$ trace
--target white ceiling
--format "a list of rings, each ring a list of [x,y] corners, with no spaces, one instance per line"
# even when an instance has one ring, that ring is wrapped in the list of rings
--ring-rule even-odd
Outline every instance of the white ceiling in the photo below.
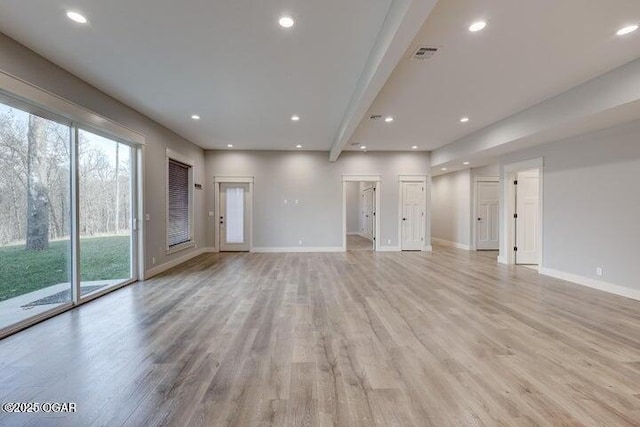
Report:
[[[238,0],[228,1],[192,0],[185,2],[170,0],[1,0],[0,5],[0,31],[204,148],[220,148],[229,143],[240,149],[292,149],[300,142],[306,149],[329,150],[336,133],[390,6],[392,0],[300,0],[260,1]],[[89,25],[83,26],[69,21],[64,14],[67,9],[78,10],[89,18]],[[286,30],[277,25],[278,16],[289,13],[297,20],[294,28]],[[301,117],[300,123],[292,123],[289,118],[295,113]],[[203,118],[196,123],[189,118],[197,113]]]
[[[230,142],[237,149],[293,149],[298,143],[311,150],[329,150],[344,123],[354,122],[344,142],[355,129],[346,148],[356,150],[361,143],[371,150],[408,150],[415,144],[422,150],[434,150],[639,57],[640,53],[640,31],[621,38],[614,34],[623,25],[640,22],[640,0],[440,0],[432,11],[426,0],[329,0],[229,1],[191,0],[187,3],[170,0],[1,0],[0,5],[0,31],[204,148],[225,148]],[[383,57],[385,51],[406,52],[369,109],[363,121],[349,114],[350,108],[365,110],[379,89],[366,82],[364,77],[396,63],[371,66],[371,58]],[[417,61],[407,59],[418,45],[438,46],[440,50],[431,60]],[[91,20],[85,27],[69,21],[64,14],[67,9],[79,10]],[[296,26],[288,31],[277,25],[278,17],[284,14],[295,16]],[[349,104],[359,89],[373,92],[364,105]],[[471,34],[466,27],[480,18],[489,22],[485,30]],[[395,119],[391,124],[367,119],[372,114],[392,115]],[[392,29],[390,17],[401,24],[398,31]],[[295,124],[289,119],[295,113],[302,119]],[[458,121],[463,115],[471,118],[465,125]],[[191,114],[200,114],[201,121],[191,121]],[[413,42],[409,42],[423,21],[421,29]]]
[[[462,137],[639,57],[640,53],[640,31],[624,37],[615,36],[616,31],[627,24],[640,22],[640,0],[546,0],[524,1],[502,0],[440,0],[405,55],[381,91],[348,144],[347,149],[359,149],[353,143],[365,144],[368,150],[406,150],[417,144],[422,150],[432,150]],[[417,61],[407,59],[418,45],[442,47],[431,60]],[[471,23],[481,18],[489,23],[484,31],[472,33],[466,29]],[[394,123],[367,120],[370,114],[393,115]],[[470,121],[464,125],[458,121],[462,116],[470,116]]]

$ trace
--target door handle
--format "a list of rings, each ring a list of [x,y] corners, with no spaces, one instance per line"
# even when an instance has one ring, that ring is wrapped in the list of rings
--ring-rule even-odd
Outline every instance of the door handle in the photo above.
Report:
[[[402,218],[403,221],[406,221],[406,218]]]
[[[481,221],[483,219],[481,218],[477,218],[478,221]]]

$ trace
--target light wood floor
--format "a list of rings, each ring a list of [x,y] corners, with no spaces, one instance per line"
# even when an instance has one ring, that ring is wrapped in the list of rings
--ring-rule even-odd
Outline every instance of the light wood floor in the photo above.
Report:
[[[358,235],[347,235],[347,250],[350,251],[360,251],[358,250],[373,251],[373,242],[368,239]]]
[[[65,426],[75,425],[188,426],[307,426],[591,425],[614,426],[640,425],[640,303],[542,276],[529,269],[497,265],[492,254],[437,248],[435,254],[354,252],[339,254],[204,254],[161,277],[120,290],[0,342],[0,401],[77,402],[79,413],[62,417],[0,414],[0,425]]]

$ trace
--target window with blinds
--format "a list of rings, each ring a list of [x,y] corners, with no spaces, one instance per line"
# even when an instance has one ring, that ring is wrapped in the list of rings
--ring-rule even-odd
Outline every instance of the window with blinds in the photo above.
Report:
[[[187,243],[191,241],[191,203],[190,172],[191,166],[190,166],[169,158],[168,165],[168,244],[169,248],[182,244]]]

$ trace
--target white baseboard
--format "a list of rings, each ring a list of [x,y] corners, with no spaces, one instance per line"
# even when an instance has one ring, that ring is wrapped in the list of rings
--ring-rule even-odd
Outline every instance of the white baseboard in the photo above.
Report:
[[[431,245],[427,245],[429,246],[425,246],[423,250],[425,252],[432,252],[433,250],[433,246]]]
[[[311,247],[297,246],[295,247],[254,247],[250,252],[261,253],[297,253],[332,252],[344,252],[344,248],[340,246],[332,247]]]
[[[439,244],[443,246],[451,247],[466,250],[471,250],[471,246],[469,245],[456,242],[454,242],[442,239],[434,238],[432,236],[432,242],[435,243]]]
[[[381,252],[398,252],[400,251],[400,247],[398,246],[382,246],[376,251]]]
[[[544,267],[540,267],[539,273],[548,276],[567,281],[584,286],[633,299],[640,300],[640,289],[634,289],[617,285],[599,280],[557,270]]]
[[[209,248],[200,248],[189,253],[185,255],[149,269],[145,273],[145,281],[163,272],[179,265],[183,263],[188,261],[193,258],[207,252]]]
[[[497,258],[497,262],[503,264],[508,264],[506,257],[502,256],[498,256]]]
[[[360,236],[362,234],[359,232],[347,232],[347,235],[356,235]]]
[[[214,247],[207,247],[202,249],[203,253],[218,253],[219,251],[219,249]]]

